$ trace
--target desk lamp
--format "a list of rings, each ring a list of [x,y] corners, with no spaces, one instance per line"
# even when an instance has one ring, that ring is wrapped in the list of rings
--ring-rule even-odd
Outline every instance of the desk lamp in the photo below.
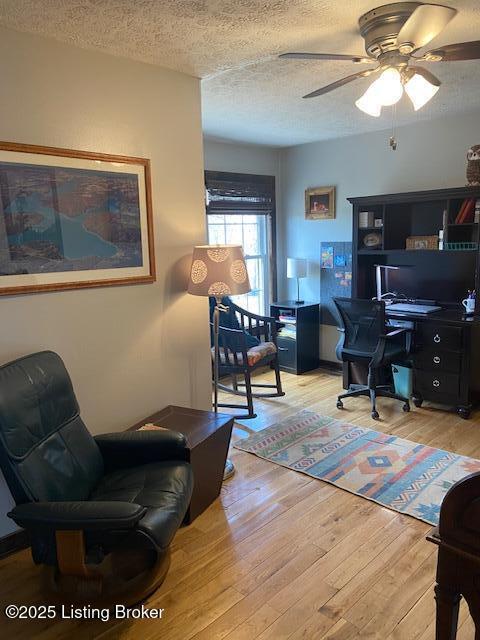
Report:
[[[300,300],[299,287],[299,279],[307,277],[307,260],[303,258],[287,258],[287,278],[296,278],[297,282],[297,298],[295,301],[296,304],[303,304],[304,300]]]
[[[216,303],[214,308],[213,323],[214,345],[214,412],[218,413],[219,344],[219,323],[220,313],[229,311],[227,307],[221,303],[222,297],[247,293],[251,290],[242,245],[217,245],[196,246],[193,253],[188,290],[190,294],[201,296],[215,297]],[[227,460],[225,469],[224,480],[234,474],[234,467],[231,461]]]
[[[388,272],[391,270],[398,270],[401,268],[399,266],[387,265],[380,265],[376,264],[375,267],[376,293],[376,299],[380,301],[380,300],[385,299],[393,299],[399,295],[395,292],[388,291]],[[385,282],[385,291],[383,291],[382,282],[382,275]]]

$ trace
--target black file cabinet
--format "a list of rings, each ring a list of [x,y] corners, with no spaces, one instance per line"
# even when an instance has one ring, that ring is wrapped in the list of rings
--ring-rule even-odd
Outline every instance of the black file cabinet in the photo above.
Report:
[[[270,315],[275,318],[285,326],[280,330],[277,340],[279,351],[279,362],[281,370],[292,373],[299,374],[318,368],[319,364],[319,303],[307,303],[297,304],[293,301],[273,302],[270,308]],[[289,320],[281,320],[287,318]]]

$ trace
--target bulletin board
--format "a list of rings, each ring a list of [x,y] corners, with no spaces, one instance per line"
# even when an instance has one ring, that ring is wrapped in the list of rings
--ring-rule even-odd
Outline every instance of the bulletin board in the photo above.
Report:
[[[352,242],[321,242],[320,270],[320,323],[323,324],[336,326],[338,322],[332,297],[351,297],[352,271]]]

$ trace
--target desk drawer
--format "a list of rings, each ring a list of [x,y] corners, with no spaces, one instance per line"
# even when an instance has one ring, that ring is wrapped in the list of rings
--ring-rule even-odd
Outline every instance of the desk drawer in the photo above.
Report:
[[[462,350],[462,329],[457,327],[447,326],[427,322],[425,323],[418,323],[418,339],[421,345],[425,348],[436,348],[458,350]]]
[[[461,369],[462,359],[461,361],[462,354],[454,351],[447,351],[440,349],[426,349],[415,355],[415,367],[419,369],[435,372],[438,371],[445,372],[460,373]]]
[[[419,392],[424,399],[445,404],[454,404],[458,402],[460,393],[460,376],[455,374],[436,371],[415,370],[414,376],[415,378],[415,391]]]
[[[296,340],[290,338],[286,338],[279,336],[277,337],[278,353],[278,357],[280,366],[293,369],[297,369],[297,347]]]

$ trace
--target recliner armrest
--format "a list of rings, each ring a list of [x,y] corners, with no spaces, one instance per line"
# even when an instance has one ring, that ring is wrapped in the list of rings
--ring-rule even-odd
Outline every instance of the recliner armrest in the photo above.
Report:
[[[79,501],[77,502],[33,502],[18,505],[11,511],[7,515],[23,528],[31,530],[77,530],[92,531],[118,529],[132,529],[146,512],[146,507],[133,503],[117,501],[108,502],[104,501]]]
[[[188,457],[187,441],[184,435],[178,432],[169,430],[146,430],[144,431],[128,431],[98,435],[93,437],[100,449],[107,470],[129,467],[156,462],[172,460],[186,461]]]

